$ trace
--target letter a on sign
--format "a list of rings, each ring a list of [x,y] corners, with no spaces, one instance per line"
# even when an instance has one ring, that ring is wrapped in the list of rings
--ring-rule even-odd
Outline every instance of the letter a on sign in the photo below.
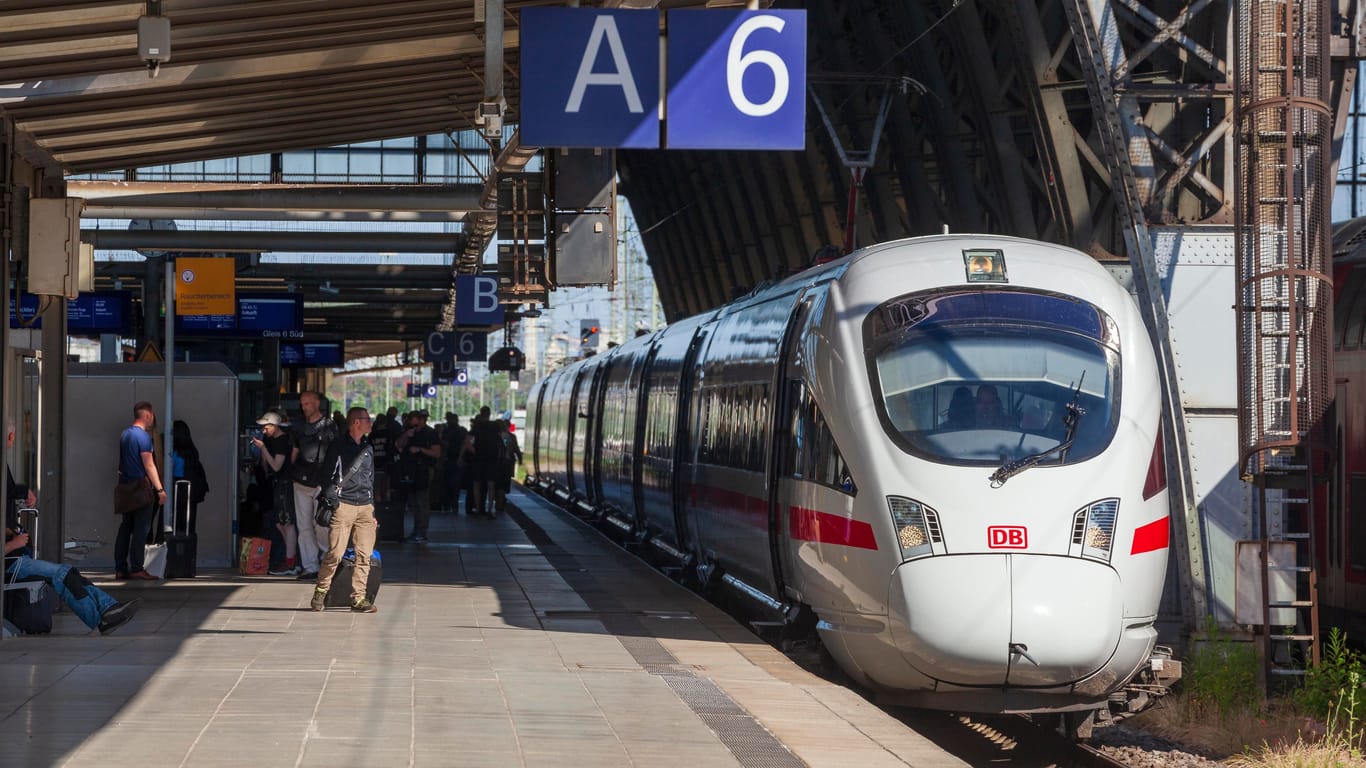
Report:
[[[659,148],[660,85],[659,14],[654,10],[604,10],[589,8],[528,7],[521,10],[522,117],[521,130],[523,144],[530,146]]]
[[[461,326],[484,326],[501,324],[504,320],[503,308],[498,299],[496,278],[492,277],[469,275],[461,275],[456,277],[456,325]]]

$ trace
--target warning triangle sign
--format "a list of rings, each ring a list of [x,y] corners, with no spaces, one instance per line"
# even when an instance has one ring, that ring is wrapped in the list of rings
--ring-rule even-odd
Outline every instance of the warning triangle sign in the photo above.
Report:
[[[135,362],[164,362],[164,359],[157,346],[153,341],[147,341],[135,357]]]

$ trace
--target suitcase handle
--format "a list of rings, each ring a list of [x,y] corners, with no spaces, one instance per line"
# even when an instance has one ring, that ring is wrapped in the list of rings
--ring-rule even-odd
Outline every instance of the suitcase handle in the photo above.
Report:
[[[29,546],[35,559],[39,556],[37,534],[39,511],[36,507],[21,507],[15,512],[21,528],[29,535]]]
[[[191,505],[191,484],[189,480],[183,479],[174,482],[174,497],[175,501],[173,505],[171,531],[173,535],[188,534]],[[179,515],[183,500],[184,521],[185,523],[183,531],[176,528],[181,519]]]

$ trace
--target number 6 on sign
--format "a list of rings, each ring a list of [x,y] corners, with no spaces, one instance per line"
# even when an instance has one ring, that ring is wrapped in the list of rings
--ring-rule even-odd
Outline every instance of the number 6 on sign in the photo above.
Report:
[[[478,361],[482,362],[487,360],[487,334],[480,332],[457,332],[455,360],[460,361]]]
[[[804,149],[805,138],[806,19],[804,10],[731,11],[711,10],[677,10],[668,12],[666,127],[666,147],[676,149]]]

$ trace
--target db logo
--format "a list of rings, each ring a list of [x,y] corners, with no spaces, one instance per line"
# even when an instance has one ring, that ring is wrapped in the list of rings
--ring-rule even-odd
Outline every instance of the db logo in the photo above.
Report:
[[[988,534],[988,547],[996,549],[1028,549],[1027,528],[1023,526],[989,526],[987,530]]]

